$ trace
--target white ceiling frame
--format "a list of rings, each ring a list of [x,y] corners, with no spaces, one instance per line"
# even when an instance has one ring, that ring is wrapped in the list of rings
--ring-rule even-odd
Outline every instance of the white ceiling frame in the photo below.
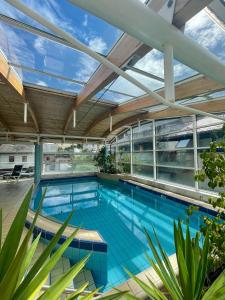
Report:
[[[103,141],[106,139],[102,137],[94,137],[84,136],[66,135],[49,134],[39,133],[41,134],[34,133],[10,131],[0,131],[0,136],[4,136],[5,134],[8,138],[11,135],[17,136],[28,137],[35,137],[40,139],[43,138],[59,138],[64,139],[62,138],[69,139],[82,139],[96,141],[101,140],[99,141]]]
[[[216,81],[225,84],[225,64],[221,61],[213,54],[193,40],[185,35],[178,29],[167,21],[157,13],[152,10],[139,1],[137,0],[116,0],[112,1],[102,0],[95,1],[83,0],[68,0],[73,4],[80,7],[101,18],[132,36],[145,44],[150,46],[162,52],[164,51],[163,47],[167,44],[173,45],[174,53],[174,57],[182,63]],[[138,19],[138,23],[134,21]]]
[[[111,23],[120,23],[115,25],[121,28],[121,23],[125,25],[123,30],[129,33],[134,36],[133,32],[137,27],[135,23],[129,19],[132,15],[133,20],[134,20],[133,16],[140,18],[141,25],[143,23],[142,16],[145,21],[152,17],[154,24],[152,27],[157,27],[158,22],[161,27],[165,26],[167,27],[171,25],[161,17],[137,1],[133,0],[123,0],[123,2],[116,0],[112,1],[104,0],[93,1],[81,0],[83,1],[77,0],[75,1],[69,1],[90,11],[94,14],[100,15],[100,17],[107,19]],[[17,0],[5,0],[9,3],[53,32],[61,37],[76,48],[92,57],[100,62],[151,96],[159,102],[171,107],[186,111],[192,114],[198,114],[211,117],[225,121],[225,118],[188,107],[183,106],[166,100],[158,94],[152,91],[140,82],[122,70],[112,63],[106,58],[90,49],[85,45],[78,41],[68,33],[54,25],[22,3]],[[225,65],[220,63],[218,59],[207,51],[183,35],[179,30],[172,26],[172,36],[173,38],[178,36],[181,40],[187,48],[190,44],[197,54],[201,54],[203,59],[206,57],[217,66],[217,74],[220,70],[220,77],[223,77],[224,72],[224,79],[218,82],[225,83]],[[122,14],[124,21],[118,20],[117,15],[121,16],[121,10],[118,11],[118,7],[122,3],[126,10],[126,14]],[[127,15],[130,23],[131,31],[129,28],[129,24],[127,24]],[[171,39],[171,30],[169,30],[169,34],[167,38]],[[160,48],[160,44],[158,40],[157,47],[154,48]],[[144,41],[143,36],[137,38]],[[143,29],[138,26],[138,32]],[[112,6],[112,11],[108,6]],[[117,10],[114,15],[115,8]],[[147,32],[147,36],[149,36],[149,32]]]

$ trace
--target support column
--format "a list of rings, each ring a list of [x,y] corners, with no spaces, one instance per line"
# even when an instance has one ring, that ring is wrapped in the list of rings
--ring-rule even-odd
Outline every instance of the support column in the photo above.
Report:
[[[166,100],[171,102],[175,102],[175,92],[174,77],[173,58],[173,47],[170,45],[168,44],[164,46],[164,70],[165,88],[165,98]]]
[[[157,180],[157,176],[156,163],[156,143],[155,128],[155,120],[152,121],[153,133],[153,177],[155,181]]]
[[[132,177],[133,175],[133,129],[134,128],[130,127],[130,173]]]
[[[35,143],[35,161],[34,176],[34,180],[35,184],[38,184],[40,180],[42,171],[42,155],[43,149],[42,144]]]
[[[196,115],[193,115],[193,140],[194,156],[194,169],[195,175],[198,170],[198,158],[197,141],[197,124]],[[196,191],[198,191],[199,187],[198,181],[195,181],[195,187]]]
[[[118,140],[117,135],[115,139],[117,140],[115,140],[116,146],[116,153],[115,157],[116,163],[116,170],[118,170]]]

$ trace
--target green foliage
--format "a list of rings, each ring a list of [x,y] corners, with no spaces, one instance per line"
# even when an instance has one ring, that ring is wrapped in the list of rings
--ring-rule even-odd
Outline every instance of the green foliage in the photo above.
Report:
[[[64,252],[69,246],[78,230],[77,228],[64,243],[54,252],[56,246],[72,216],[74,212],[71,212],[67,219],[52,239],[46,248],[31,267],[31,262],[35,255],[39,241],[40,235],[31,242],[34,227],[39,214],[44,196],[43,196],[30,228],[23,239],[22,235],[30,201],[32,194],[32,187],[26,195],[21,205],[6,237],[3,243],[1,243],[2,223],[2,208],[0,211],[0,296],[1,300],[23,300],[27,299],[31,300],[35,299],[50,300],[59,299],[65,289],[73,279],[84,267],[89,255],[73,266],[58,280],[48,289],[40,295],[40,292],[49,274],[61,257]],[[92,299],[94,295],[98,290],[81,297],[83,291],[88,283],[66,298],[67,299]],[[124,294],[124,292],[112,294],[112,297],[119,296]]]
[[[145,230],[149,246],[153,254],[155,261],[147,255],[147,259],[155,271],[162,281],[165,288],[172,300],[211,300],[215,299],[220,300],[224,300],[225,288],[225,271],[221,274],[208,290],[205,292],[204,284],[206,277],[208,261],[209,239],[207,235],[203,238],[203,245],[201,248],[201,239],[200,232],[196,233],[195,237],[191,239],[189,225],[186,225],[186,234],[183,233],[181,222],[179,221],[177,226],[174,222],[174,240],[178,265],[178,276],[176,275],[165,251],[162,247],[155,232],[154,233],[156,243],[156,247],[151,237],[147,231]],[[156,287],[150,278],[148,278],[149,284],[146,283],[127,271],[131,277],[143,290],[151,299],[158,300],[166,300],[167,298],[163,292]],[[126,299],[134,299],[129,294]]]
[[[120,151],[119,154],[119,168],[121,173],[126,173],[124,174],[130,173],[130,167],[131,169],[130,162],[130,155],[124,151]]]
[[[209,259],[210,261],[209,269],[214,269],[221,265],[221,264],[225,262],[225,200],[225,193],[224,189],[225,185],[225,140],[223,137],[223,140],[219,142],[215,141],[211,143],[209,151],[205,151],[201,154],[202,164],[203,164],[202,169],[197,172],[195,179],[202,182],[207,181],[210,188],[219,190],[218,197],[210,197],[209,201],[218,212],[215,218],[210,218],[204,215],[204,224],[201,228],[201,232],[205,235],[208,234],[209,237],[210,253]],[[225,131],[225,125],[224,128]]]
[[[112,152],[107,153],[107,149],[105,145],[104,147],[101,148],[98,153],[94,158],[95,162],[96,160],[96,165],[99,167],[101,172],[113,174],[117,173],[117,171],[115,167],[115,155],[111,153]]]

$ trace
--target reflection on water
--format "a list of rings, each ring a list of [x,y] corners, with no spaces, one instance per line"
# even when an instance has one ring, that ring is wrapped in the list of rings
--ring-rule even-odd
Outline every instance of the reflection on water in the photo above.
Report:
[[[125,281],[128,277],[123,270],[123,266],[127,267],[130,271],[136,274],[149,267],[145,255],[146,250],[151,257],[153,255],[148,248],[146,238],[143,232],[145,227],[152,236],[154,227],[158,235],[159,239],[168,255],[174,254],[173,235],[173,221],[179,219],[186,220],[186,206],[168,199],[166,196],[154,194],[137,187],[120,183],[116,185],[106,181],[101,181],[94,177],[73,180],[50,182],[43,184],[39,191],[39,198],[42,191],[47,187],[46,195],[43,204],[42,212],[44,215],[51,216],[61,221],[65,220],[71,210],[76,209],[71,221],[71,224],[93,230],[97,230],[108,244],[108,284],[105,289]],[[190,223],[191,227],[191,233],[194,234],[199,227],[201,222],[201,214],[197,211],[192,218]],[[38,196],[33,205],[37,207]]]

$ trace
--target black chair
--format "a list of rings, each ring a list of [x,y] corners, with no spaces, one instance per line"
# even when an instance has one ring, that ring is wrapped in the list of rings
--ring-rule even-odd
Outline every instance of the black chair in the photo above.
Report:
[[[3,179],[10,180],[16,180],[18,183],[19,178],[20,178],[23,166],[24,165],[15,165],[14,168],[11,173],[7,173],[3,174]]]

